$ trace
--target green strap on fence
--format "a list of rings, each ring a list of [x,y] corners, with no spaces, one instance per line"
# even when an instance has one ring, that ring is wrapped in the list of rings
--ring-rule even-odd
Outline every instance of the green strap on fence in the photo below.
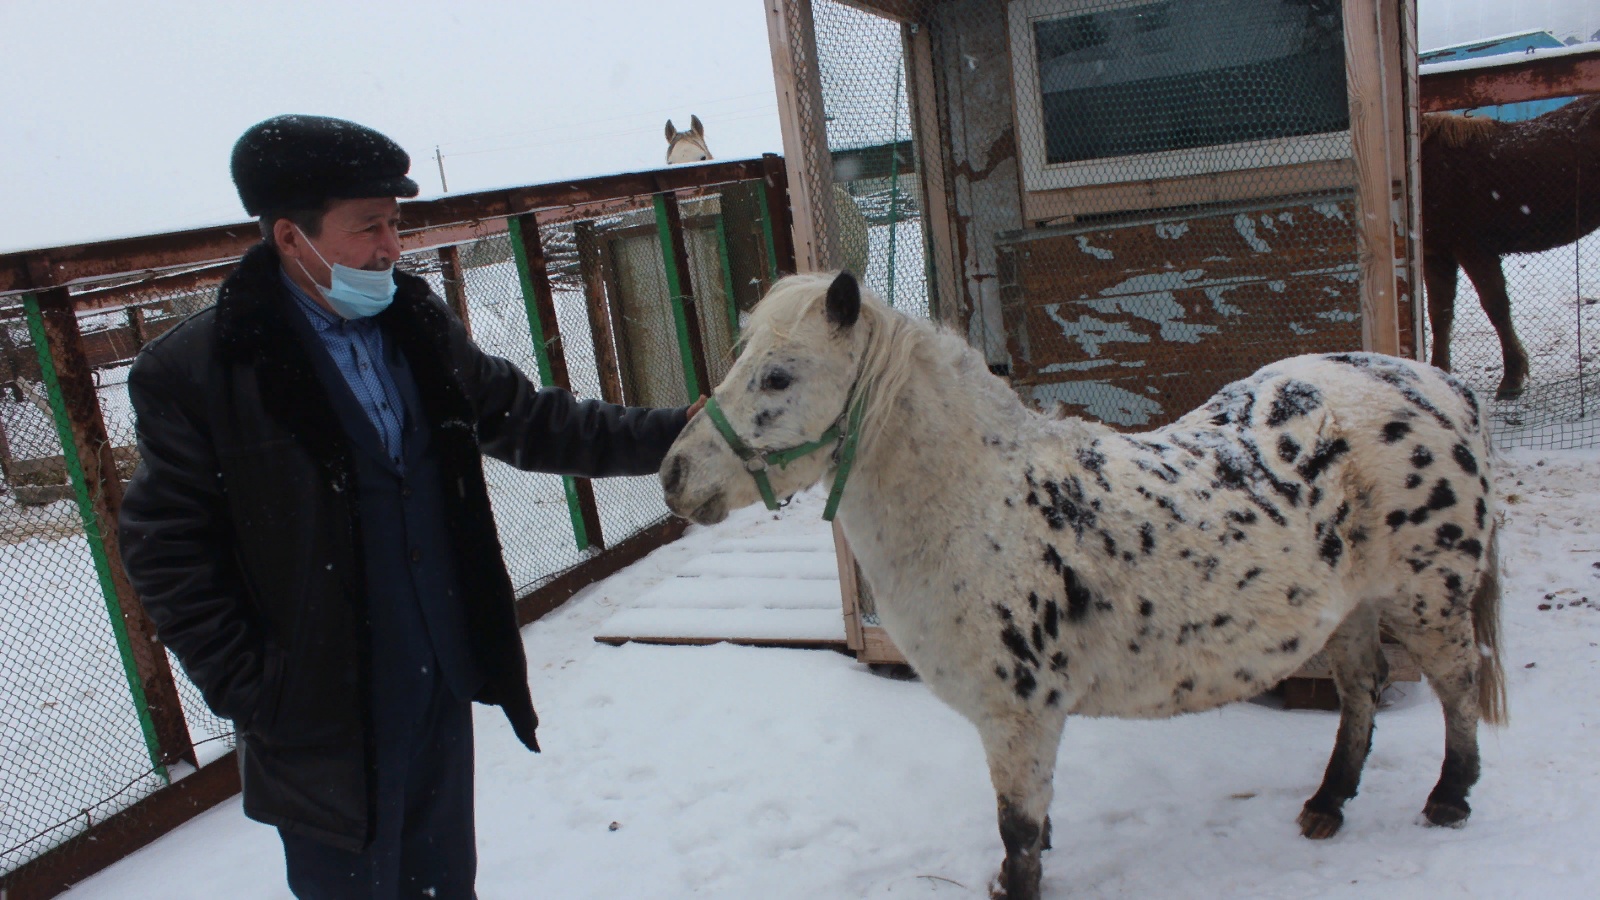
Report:
[[[111,625],[153,769],[167,784],[172,781],[162,762],[158,739],[140,678],[112,576],[101,524],[96,516],[79,453],[89,448],[77,448],[47,337],[37,296],[27,293],[23,298],[26,319],[47,391],[49,403],[63,452],[63,458],[72,486]]]
[[[693,403],[702,393],[695,371],[689,333],[689,323],[683,302],[687,286],[682,284],[677,269],[675,240],[668,223],[665,196],[658,194],[653,197],[659,239],[663,255],[664,268],[672,311],[674,317],[688,400]]]
[[[535,291],[532,272],[526,249],[520,216],[513,216],[508,219],[509,232],[541,385],[549,386],[553,384],[554,376]],[[580,552],[587,551],[591,544],[583,518],[574,479],[570,476],[561,476],[577,548]]]

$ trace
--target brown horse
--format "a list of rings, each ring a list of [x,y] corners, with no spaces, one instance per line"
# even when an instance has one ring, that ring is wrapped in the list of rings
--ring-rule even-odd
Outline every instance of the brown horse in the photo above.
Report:
[[[1424,273],[1433,338],[1432,365],[1450,370],[1450,339],[1459,264],[1476,288],[1481,305],[1500,337],[1504,374],[1495,397],[1510,400],[1522,393],[1529,370],[1528,356],[1514,330],[1500,257],[1505,254],[1541,252],[1572,243],[1600,226],[1600,94],[1583,98],[1528,121],[1512,123],[1442,114],[1427,114],[1422,119],[1421,176]]]

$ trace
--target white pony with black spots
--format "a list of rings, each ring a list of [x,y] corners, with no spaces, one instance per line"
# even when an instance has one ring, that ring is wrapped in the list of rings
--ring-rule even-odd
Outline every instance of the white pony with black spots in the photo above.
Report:
[[[1478,403],[1464,384],[1433,368],[1399,358],[1359,353],[1288,358],[1224,388],[1204,406],[1155,431],[1126,435],[1094,422],[1035,414],[959,336],[897,313],[841,275],[794,275],[778,283],[752,314],[740,357],[713,397],[740,442],[759,453],[801,446],[846,423],[853,404],[864,403],[856,453],[836,514],[872,590],[883,627],[933,692],[977,726],[987,755],[1006,855],[993,893],[1015,900],[1038,897],[1057,749],[1068,716],[1169,717],[1259,695],[1326,647],[1342,702],[1338,735],[1323,781],[1298,818],[1304,836],[1324,839],[1337,832],[1369,751],[1375,707],[1386,676],[1379,629],[1395,637],[1415,658],[1444,705],[1445,753],[1440,779],[1423,807],[1430,824],[1460,826],[1470,813],[1466,795],[1478,776],[1477,723],[1505,716],[1498,642],[1498,569],[1489,454]],[[674,513],[708,524],[759,498],[745,463],[705,414],[681,434],[661,469],[667,501]],[[768,472],[779,498],[835,477],[840,455],[837,445]]]

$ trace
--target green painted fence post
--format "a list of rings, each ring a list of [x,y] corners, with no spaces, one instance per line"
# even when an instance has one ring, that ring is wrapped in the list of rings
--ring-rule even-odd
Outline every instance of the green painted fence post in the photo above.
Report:
[[[104,535],[91,496],[52,354],[38,298],[34,293],[23,297],[25,317],[40,366],[66,467],[110,622],[152,767],[163,780],[170,783],[170,777],[163,762],[161,747],[145,693],[114,583]]]
[[[706,370],[689,270],[680,212],[675,196],[665,191],[654,196],[655,213],[669,296],[675,323],[688,400],[692,402],[709,388],[710,380]]]
[[[511,217],[507,222],[541,385],[571,389],[560,341],[537,222],[531,213]],[[592,490],[587,479],[580,481],[570,476],[561,476],[577,548],[580,552],[589,550],[591,546],[602,545],[598,515]]]

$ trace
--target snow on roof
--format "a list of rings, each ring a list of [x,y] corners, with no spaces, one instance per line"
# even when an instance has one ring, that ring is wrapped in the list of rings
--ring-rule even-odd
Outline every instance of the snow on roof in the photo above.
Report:
[[[1419,74],[1424,75],[1507,66],[1524,62],[1533,57],[1545,58],[1561,56],[1594,56],[1600,59],[1600,44],[1586,43],[1567,47],[1549,48],[1531,48],[1522,52],[1514,52],[1470,59],[1465,59],[1419,65]]]
[[[1528,29],[1521,31],[1513,32],[1470,40],[1422,51],[1423,56],[1489,45],[1540,34],[1549,34],[1554,41],[1554,35],[1547,29]]]

